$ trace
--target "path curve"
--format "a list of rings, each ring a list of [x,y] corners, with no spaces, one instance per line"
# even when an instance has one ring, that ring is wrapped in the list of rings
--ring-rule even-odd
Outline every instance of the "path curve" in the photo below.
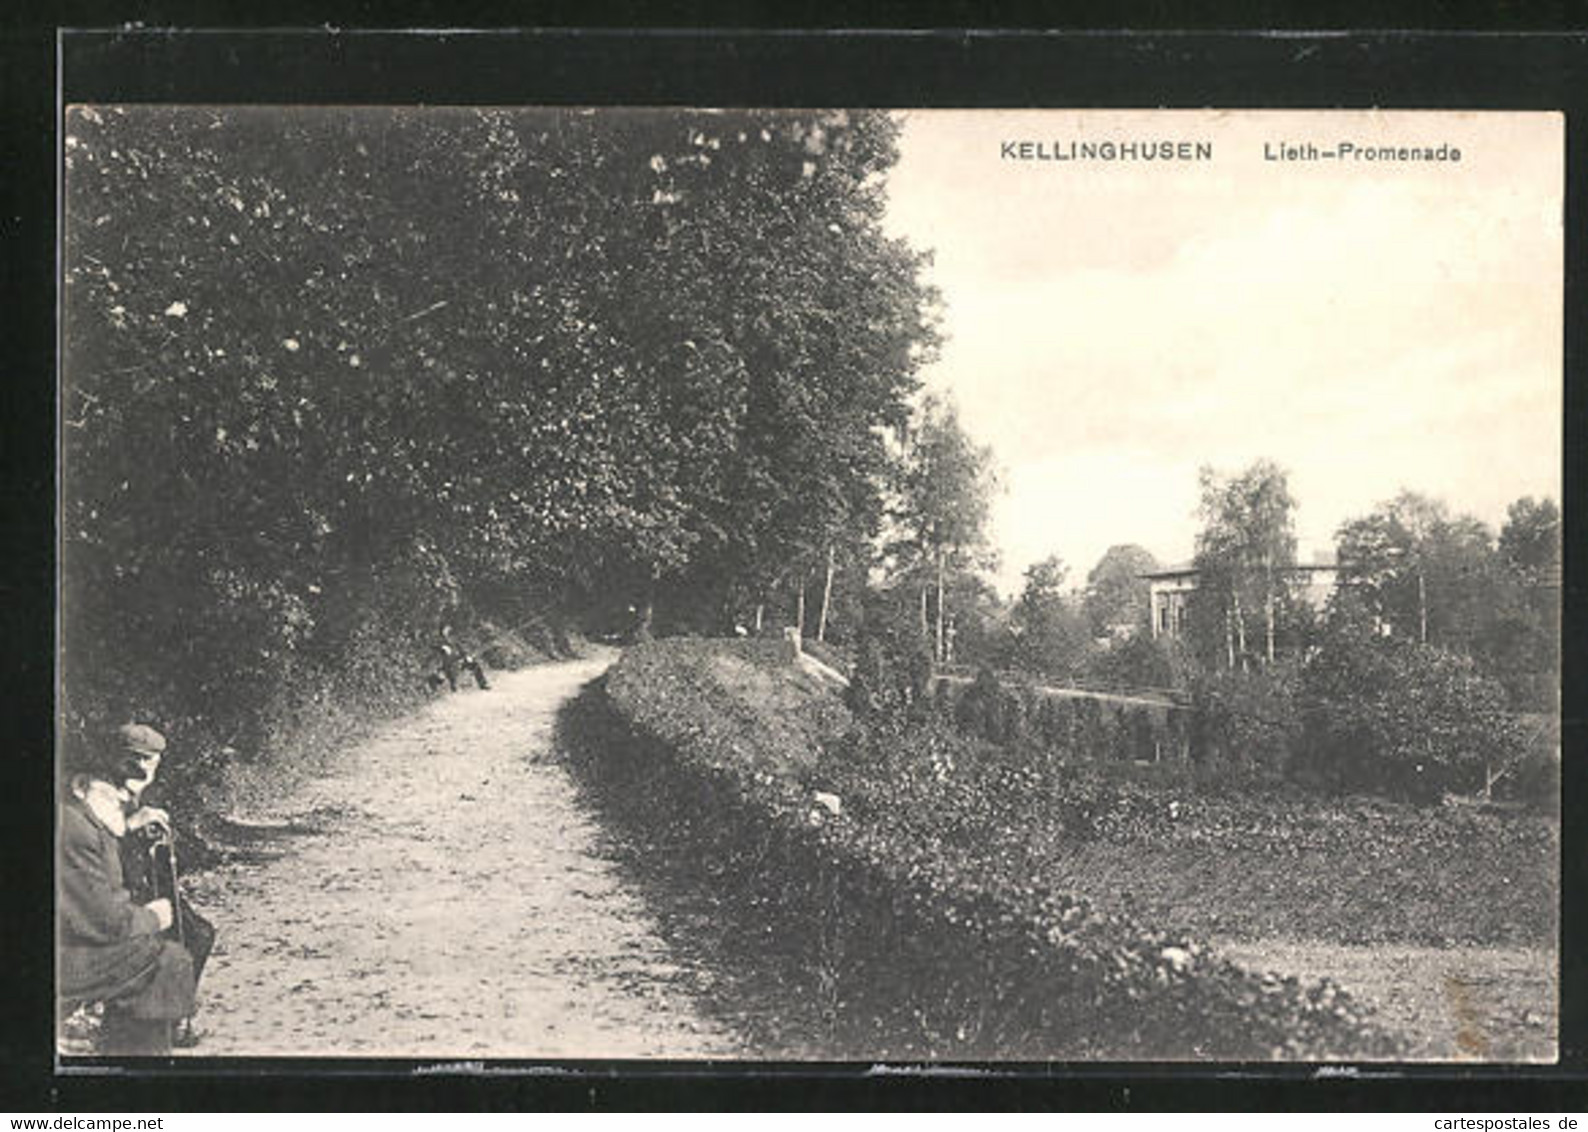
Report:
[[[235,861],[192,880],[192,894],[221,930],[220,943],[201,984],[199,1024],[207,1032],[194,1053],[205,1056],[337,1056],[431,1058],[694,1058],[735,1056],[737,1038],[701,1011],[697,994],[707,976],[671,953],[642,897],[618,869],[613,848],[551,750],[556,709],[613,661],[613,653],[600,656],[494,675],[492,690],[463,689],[385,727],[340,757],[334,770],[286,799],[276,819],[312,817],[310,834],[281,837],[263,860]]]

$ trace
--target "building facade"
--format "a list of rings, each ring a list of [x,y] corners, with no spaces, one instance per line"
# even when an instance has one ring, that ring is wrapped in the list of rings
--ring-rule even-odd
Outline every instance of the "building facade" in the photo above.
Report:
[[[1180,639],[1187,631],[1189,596],[1198,589],[1199,572],[1193,564],[1187,563],[1141,575],[1149,583],[1149,612],[1153,639]],[[1318,610],[1322,609],[1339,584],[1339,567],[1333,563],[1314,562],[1289,567],[1292,595]]]

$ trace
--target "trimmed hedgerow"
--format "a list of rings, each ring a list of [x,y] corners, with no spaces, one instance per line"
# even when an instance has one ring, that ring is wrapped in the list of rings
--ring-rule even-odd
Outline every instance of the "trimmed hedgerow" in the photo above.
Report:
[[[965,734],[1035,756],[1070,763],[1137,763],[1191,759],[1187,719],[1189,712],[1163,704],[1128,703],[1042,688],[1026,680],[1006,678],[984,667],[968,686],[939,681],[935,692],[940,708]],[[1198,768],[1210,769],[1199,760]]]
[[[887,821],[874,791],[870,813],[845,801],[839,814],[819,804],[813,789],[836,786],[831,758],[800,761],[762,749],[781,740],[759,728],[754,706],[734,705],[716,677],[722,645],[668,640],[632,649],[607,677],[602,702],[584,701],[569,751],[611,804],[650,829],[662,829],[679,862],[709,876],[739,914],[762,919],[768,949],[795,956],[823,990],[833,1033],[848,1036],[837,1048],[856,1056],[956,1058],[1307,1059],[1393,1057],[1398,1043],[1365,1021],[1339,988],[1258,977],[1214,957],[1191,940],[1102,913],[1085,900],[1050,890],[1020,870],[1021,855],[981,834],[997,825],[997,812],[976,812],[958,830],[941,821],[944,805],[991,806],[1017,796],[1035,771],[990,764],[986,775],[1008,779],[1003,791],[965,787],[955,765],[992,756],[939,720],[917,722],[908,752],[877,731],[850,755],[873,762],[854,773],[896,787]],[[915,825],[911,811],[937,800]]]

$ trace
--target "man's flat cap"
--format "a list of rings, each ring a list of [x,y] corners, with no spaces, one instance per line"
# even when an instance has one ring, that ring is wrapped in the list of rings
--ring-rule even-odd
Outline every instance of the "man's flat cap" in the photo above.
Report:
[[[120,727],[117,733],[122,749],[139,757],[146,757],[162,755],[167,747],[167,742],[164,736],[152,727],[144,724],[129,723]]]

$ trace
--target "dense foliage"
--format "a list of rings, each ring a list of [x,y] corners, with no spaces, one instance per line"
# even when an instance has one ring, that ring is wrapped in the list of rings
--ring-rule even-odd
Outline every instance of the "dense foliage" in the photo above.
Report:
[[[1295,557],[1294,513],[1296,504],[1288,485],[1288,473],[1270,460],[1261,460],[1228,477],[1204,466],[1199,475],[1201,525],[1194,561],[1200,577],[1189,603],[1189,640],[1206,667],[1245,668],[1259,661],[1271,662],[1276,658]]]
[[[1552,500],[1519,499],[1512,504],[1498,537],[1475,517],[1453,513],[1440,501],[1405,491],[1367,515],[1343,524],[1336,539],[1348,592],[1341,595],[1337,618],[1370,624],[1387,635],[1471,657],[1485,673],[1504,683],[1514,710],[1553,713],[1559,706],[1560,626],[1560,514]]]
[[[992,497],[997,485],[997,471],[992,450],[975,442],[960,424],[955,402],[930,394],[924,400],[921,413],[903,440],[889,519],[884,563],[893,583],[919,593],[921,629],[931,640],[933,661],[944,664],[953,658],[955,628],[951,602],[955,590],[974,579],[978,571],[996,559],[989,543],[988,526]]]
[[[1550,808],[1550,729],[1536,727],[1531,747],[1526,744],[1528,727],[1506,707],[1505,690],[1467,658],[1442,650],[1337,630],[1325,635],[1305,663],[1287,662],[1248,671],[1222,669],[1197,672],[1178,706],[1050,690],[1024,679],[1001,677],[985,667],[973,681],[943,680],[936,687],[937,706],[964,734],[1006,748],[1011,759],[1073,766],[1168,764],[1159,772],[1187,784],[1265,790],[1287,785],[1333,793],[1365,793],[1422,803],[1483,792]]]
[[[868,597],[855,647],[855,661],[846,697],[850,707],[859,715],[888,717],[924,710],[930,694],[934,667],[932,649],[919,617],[919,608],[913,604],[913,595],[902,589],[873,591]]]
[[[1309,660],[1302,673],[1303,698],[1298,770],[1339,789],[1374,790],[1413,800],[1431,801],[1446,792],[1469,794],[1483,790],[1487,775],[1523,756],[1520,725],[1507,708],[1505,691],[1497,682],[1484,676],[1468,656],[1412,642],[1389,641],[1347,630],[1335,631]]]
[[[66,121],[63,553],[64,679],[73,721],[141,714],[167,727],[188,752],[279,745],[297,699],[383,695],[416,687],[423,640],[443,618],[467,624],[476,609],[511,627],[550,608],[606,624],[660,618],[726,627],[745,600],[833,556],[854,575],[853,546],[879,523],[888,431],[904,428],[918,365],[933,345],[933,298],[918,280],[919,256],[881,231],[886,173],[895,159],[896,122],[880,113],[684,112],[76,107]]]
[[[1084,600],[1084,611],[1095,637],[1115,636],[1146,630],[1149,611],[1149,587],[1145,575],[1159,569],[1159,564],[1151,553],[1136,544],[1118,544],[1110,547],[1088,574]]]
[[[724,712],[712,643],[661,642],[630,651],[608,677],[606,698],[619,715],[616,724],[587,703],[570,739],[571,753],[605,803],[726,894],[724,913],[757,920],[760,955],[803,967],[821,992],[832,1031],[821,1045],[857,1056],[1310,1058],[1393,1056],[1395,1042],[1365,1023],[1347,997],[1329,984],[1309,987],[1246,974],[1181,934],[1154,930],[1045,884],[1022,838],[1063,832],[1065,824],[1030,821],[1052,779],[1002,761],[995,746],[975,744],[931,717],[850,732],[815,764],[775,773],[758,750],[779,740],[741,712]],[[1075,837],[1113,837],[1143,821],[1161,822],[1164,806],[1128,788],[1077,800],[1065,811]],[[842,799],[838,813],[820,803],[817,790]]]
[[[1013,637],[1010,659],[1013,666],[1025,671],[1060,678],[1075,677],[1085,662],[1092,635],[1086,619],[1063,592],[1068,570],[1055,555],[1031,565],[1025,572],[1023,587],[1011,610],[1010,625]]]

